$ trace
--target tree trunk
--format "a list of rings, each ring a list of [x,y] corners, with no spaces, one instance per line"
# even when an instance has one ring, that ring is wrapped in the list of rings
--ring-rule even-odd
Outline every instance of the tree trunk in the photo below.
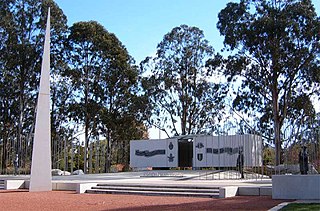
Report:
[[[2,158],[1,156],[2,160],[1,168],[4,172],[6,168],[7,158],[7,141],[8,137],[7,135],[6,128],[4,132],[5,136],[3,138],[2,153]]]
[[[99,139],[96,143],[95,141],[95,148],[94,146],[95,152],[95,164],[94,169],[95,171],[93,172],[97,173],[101,173],[99,171],[99,151],[100,147],[100,143]]]
[[[277,166],[281,164],[280,153],[281,155],[281,143],[280,134],[281,128],[279,112],[279,104],[278,100],[279,96],[278,97],[277,80],[277,76],[274,76],[272,87],[272,100],[273,106],[272,104],[273,117],[274,123],[273,121],[274,127],[274,135],[275,153],[275,158],[276,156],[275,165]],[[277,70],[274,74],[276,75]]]
[[[85,139],[84,143],[85,141],[84,152],[84,172],[86,175],[87,171],[87,165],[88,167],[87,163],[88,149],[88,121],[86,116],[85,125]],[[87,114],[86,115],[87,117]]]
[[[276,159],[275,163],[277,166],[281,164],[281,146],[280,129],[280,124],[279,120],[275,120],[274,123],[274,128],[275,134],[274,132],[275,146]]]
[[[93,148],[93,144],[92,142],[89,146],[89,150],[90,148],[89,153],[90,151],[89,156],[89,174],[92,174],[92,160]]]
[[[109,172],[111,164],[111,143],[110,132],[108,128],[107,137],[106,149],[105,158],[105,173]]]
[[[88,107],[88,103],[89,85],[89,80],[88,59],[88,54],[86,50],[86,55],[87,55],[86,59],[85,74],[85,86],[84,91],[85,97],[84,95],[85,101],[85,122],[85,138],[84,155],[84,172],[86,175],[87,171],[87,167],[88,165],[87,163],[88,157],[88,153],[89,135],[89,120]]]
[[[64,162],[64,174],[65,176],[65,171],[68,171],[68,157],[67,142],[67,138],[63,138],[64,140],[64,160],[63,158]]]
[[[18,125],[17,138],[15,148],[15,154],[18,154],[19,156],[19,147],[20,149],[19,145],[21,142],[22,131],[23,119],[23,113],[24,113],[23,111],[24,107],[23,92],[21,89],[20,93],[19,100],[20,106],[19,111],[20,109],[19,114],[19,120]],[[20,88],[22,89],[24,88]]]

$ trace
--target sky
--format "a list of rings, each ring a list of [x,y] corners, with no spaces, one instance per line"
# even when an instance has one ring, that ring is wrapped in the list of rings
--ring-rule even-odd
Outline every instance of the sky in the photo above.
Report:
[[[117,37],[127,49],[130,55],[136,60],[137,65],[146,57],[155,55],[157,45],[163,40],[164,35],[168,33],[175,27],[184,24],[197,27],[203,31],[206,39],[208,40],[210,45],[214,47],[215,51],[218,52],[223,48],[223,38],[220,34],[216,26],[218,19],[218,14],[231,0],[54,0],[67,16],[69,26],[76,22],[93,20],[98,22],[106,28],[109,32],[114,33]],[[155,129],[149,131],[150,138],[165,138],[164,135],[160,135]],[[318,16],[320,15],[320,0],[313,0]]]
[[[69,26],[76,22],[93,20],[98,22],[104,26],[108,31],[114,33],[118,38],[126,47],[130,55],[133,56],[138,64],[146,57],[155,54],[157,45],[163,40],[163,36],[169,32],[175,27],[184,24],[197,27],[204,31],[205,37],[217,52],[223,48],[223,38],[216,27],[218,13],[232,0],[55,0],[64,13],[67,17]],[[320,13],[320,0],[313,0],[318,16]]]
[[[69,26],[76,22],[93,20],[98,22],[104,26],[108,31],[114,33],[118,38],[126,47],[130,55],[133,56],[138,64],[146,57],[155,54],[157,45],[163,40],[164,35],[171,31],[175,27],[184,24],[197,27],[204,31],[205,37],[218,52],[223,46],[223,39],[216,28],[217,16],[220,10],[224,8],[229,1],[225,0],[133,0],[55,0],[64,13],[67,17]]]

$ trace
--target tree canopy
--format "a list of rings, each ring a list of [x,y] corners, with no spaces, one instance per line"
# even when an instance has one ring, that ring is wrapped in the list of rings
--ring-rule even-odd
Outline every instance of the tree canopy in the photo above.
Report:
[[[45,20],[47,13],[48,6],[50,6],[52,11],[52,28],[51,32],[53,38],[51,44],[54,50],[59,51],[58,43],[62,41],[59,35],[67,28],[66,23],[66,18],[58,6],[52,0],[42,1],[38,0],[34,1],[9,0],[5,0],[0,3],[0,66],[1,71],[0,78],[1,83],[0,86],[0,136],[3,142],[2,166],[4,169],[8,160],[12,154],[18,154],[19,157],[24,156],[21,151],[22,145],[30,142],[29,138],[33,132],[35,104],[36,100],[36,91],[38,87],[41,57],[42,53],[44,34]],[[54,63],[58,60],[53,59]]]
[[[20,161],[20,166],[27,166],[31,158],[32,141],[35,107],[38,86],[45,25],[48,7],[51,6],[51,119],[53,167],[58,168],[61,162],[61,157],[68,155],[67,148],[79,143],[77,135],[84,127],[85,133],[85,153],[88,153],[89,141],[97,141],[102,137],[107,138],[108,145],[104,152],[110,164],[111,153],[114,142],[126,142],[122,146],[128,151],[128,140],[133,139],[138,139],[145,136],[146,130],[144,123],[147,103],[140,103],[146,101],[146,96],[139,94],[138,68],[134,64],[133,59],[115,35],[109,32],[97,22],[79,22],[68,28],[67,19],[62,10],[51,0],[24,1],[18,0],[7,0],[0,2],[0,83],[0,139],[1,169],[7,169],[15,155],[19,153]],[[105,167],[104,171],[108,171],[110,165]],[[85,156],[76,156],[87,158],[89,154]],[[83,166],[87,167],[87,161]],[[123,128],[128,128],[124,132]]]
[[[70,63],[70,69],[65,73],[70,79],[74,87],[73,93],[75,97],[70,105],[70,113],[75,122],[80,122],[84,124],[85,136],[85,154],[84,159],[87,158],[86,150],[89,145],[89,141],[93,138],[106,137],[108,141],[108,159],[110,159],[110,151],[112,147],[112,141],[121,141],[134,138],[138,134],[142,135],[144,134],[131,131],[134,126],[137,131],[140,125],[143,125],[144,118],[134,113],[143,110],[144,104],[140,104],[138,100],[138,71],[136,67],[132,64],[132,59],[125,48],[115,35],[108,32],[105,28],[95,21],[74,23],[70,30],[70,34],[68,38],[68,42]],[[122,133],[124,127],[133,133]],[[85,172],[87,170],[85,165]]]
[[[140,65],[147,76],[143,81],[143,85],[153,107],[153,117],[150,122],[150,124],[166,132],[168,136],[175,135],[197,134],[205,132],[210,129],[221,113],[219,111],[223,108],[224,86],[208,79],[208,70],[204,67],[206,59],[213,55],[214,51],[205,38],[203,33],[198,27],[190,27],[185,25],[173,28],[171,32],[167,33],[157,47],[157,55],[153,58],[147,57]]]
[[[261,115],[261,126],[273,126],[274,141],[277,150],[276,159],[276,164],[280,164],[281,140],[281,129],[285,121],[291,118],[296,118],[294,113],[309,109],[309,114],[314,112],[312,103],[310,99],[313,96],[319,97],[320,61],[320,21],[310,0],[295,0],[283,1],[259,0],[255,1],[247,0],[242,0],[238,3],[229,3],[218,15],[219,19],[217,26],[224,38],[225,49],[235,52],[226,58],[218,55],[207,64],[213,68],[222,65],[225,74],[230,82],[241,83],[232,106],[239,110],[253,110]],[[302,107],[298,105],[301,100],[305,103]]]

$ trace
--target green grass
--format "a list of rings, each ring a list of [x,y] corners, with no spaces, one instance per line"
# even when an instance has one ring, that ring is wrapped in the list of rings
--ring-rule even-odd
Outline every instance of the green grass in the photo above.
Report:
[[[305,211],[309,210],[314,211],[319,211],[320,209],[320,203],[291,203],[281,209],[279,210],[284,211]]]

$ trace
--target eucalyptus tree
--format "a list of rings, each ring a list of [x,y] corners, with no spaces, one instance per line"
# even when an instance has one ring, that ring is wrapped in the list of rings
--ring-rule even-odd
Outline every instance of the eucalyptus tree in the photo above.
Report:
[[[15,92],[15,84],[13,80],[14,76],[12,75],[12,71],[8,69],[9,64],[9,58],[10,58],[7,54],[8,49],[7,44],[10,40],[9,33],[9,26],[12,18],[9,9],[10,7],[9,2],[4,2],[0,4],[0,53],[0,134],[1,156],[1,170],[6,168],[7,162],[8,148],[8,144],[12,139],[13,134],[9,132],[12,131],[13,133],[14,126],[14,122],[17,121],[17,116],[15,112],[17,109],[18,104],[16,102],[14,94]]]
[[[224,69],[224,74],[228,76],[229,82],[241,83],[233,105],[237,110],[252,110],[262,114],[261,120],[264,125],[273,128],[273,137],[276,148],[276,166],[281,163],[280,155],[282,142],[281,137],[281,130],[286,119],[289,118],[290,112],[298,100],[304,98],[308,100],[303,100],[308,106],[312,106],[310,99],[313,96],[319,97],[320,65],[319,55],[320,51],[320,21],[310,0],[288,0],[284,1],[270,0],[242,0],[238,3],[229,3],[218,15],[219,19],[217,26],[224,38],[225,49],[234,53],[224,59],[220,54],[210,61],[208,65],[214,68],[221,64]]]
[[[110,153],[118,151],[122,154],[121,163],[128,167],[129,167],[129,153],[130,140],[134,140],[146,138],[147,129],[143,123],[148,119],[149,113],[148,99],[146,95],[141,95],[138,85],[138,73],[137,68],[131,67],[128,56],[123,62],[125,65],[117,67],[116,69],[110,69],[109,75],[106,79],[109,83],[104,87],[103,91],[106,95],[104,106],[101,114],[102,122],[102,126],[101,128],[104,133],[107,140],[107,149],[106,147],[107,154],[105,166],[105,171],[107,171],[113,162],[117,161],[112,159],[115,157]],[[107,80],[112,78],[116,80]],[[115,55],[115,58],[119,56]]]
[[[125,71],[122,73],[127,79],[132,78],[130,84],[131,90],[122,90],[114,93],[112,87],[118,87],[120,83],[110,84],[108,93],[110,91],[108,99],[113,104],[107,104],[102,113],[102,120],[107,140],[107,150],[108,154],[105,169],[107,172],[112,162],[124,164],[127,169],[129,168],[130,140],[148,139],[148,134],[147,129],[144,123],[149,117],[150,114],[148,102],[148,97],[145,95],[140,95],[140,91],[136,90],[138,83],[131,77],[137,77],[137,73],[130,76],[126,74],[125,69],[120,71]],[[120,82],[123,78],[118,78]],[[110,154],[111,150],[114,154]]]
[[[31,91],[35,89],[36,72],[32,70],[37,68],[39,56],[35,47],[35,37],[33,33],[37,27],[36,26],[37,18],[33,22],[33,17],[39,17],[41,12],[32,10],[35,6],[36,2],[20,1],[3,1],[2,6],[3,10],[1,14],[1,18],[3,23],[2,28],[1,45],[3,53],[2,56],[2,66],[4,85],[2,92],[5,93],[3,101],[5,104],[3,108],[6,118],[3,119],[7,121],[9,116],[11,123],[5,122],[6,126],[12,126],[10,128],[6,127],[4,133],[8,133],[12,127],[13,128],[17,128],[13,137],[9,139],[14,143],[14,153],[18,153],[19,145],[21,142],[22,133],[27,133],[23,130],[28,128],[29,123],[30,125],[30,115],[32,118],[32,108],[34,105],[31,99],[34,97]]]
[[[142,83],[146,93],[149,97],[150,102],[153,106],[153,115],[149,123],[165,132],[168,136],[177,135],[196,134],[206,132],[209,127],[211,129],[214,123],[220,115],[223,108],[223,99],[226,93],[225,86],[215,82],[205,67],[205,63],[208,58],[214,54],[214,50],[204,37],[203,31],[196,27],[190,27],[186,25],[182,25],[172,29],[171,32],[167,33],[157,47],[157,52],[155,58],[147,57],[141,64],[141,68],[144,72],[145,76]]]
[[[70,29],[70,34],[68,38],[69,51],[70,55],[70,70],[66,73],[74,86],[74,99],[70,106],[70,113],[73,119],[84,124],[85,143],[84,170],[87,173],[87,165],[89,140],[92,138],[99,139],[99,137],[105,137],[108,143],[106,146],[106,172],[111,165],[111,153],[112,143],[120,139],[129,138],[116,131],[124,131],[133,126],[132,122],[139,121],[139,113],[134,112],[144,109],[139,109],[145,104],[139,104],[140,102],[135,99],[142,99],[138,94],[138,70],[133,65],[133,60],[129,55],[125,48],[114,34],[108,32],[105,28],[95,21],[75,23]]]
[[[84,123],[85,136],[84,161],[84,172],[87,173],[87,153],[89,141],[89,131],[92,126],[91,124],[94,120],[99,110],[99,107],[94,99],[99,98],[100,93],[93,93],[94,86],[98,84],[102,68],[101,63],[102,59],[101,52],[102,50],[98,48],[98,44],[102,41],[106,32],[102,26],[96,22],[79,22],[74,24],[70,29],[70,33],[68,37],[68,53],[70,69],[65,72],[66,76],[69,76],[70,80],[74,87],[73,90],[74,97],[69,107],[69,115],[77,122]]]
[[[19,154],[22,137],[27,137],[33,132],[34,116],[37,89],[38,85],[42,52],[44,35],[45,20],[47,13],[48,6],[51,6],[52,16],[51,22],[52,26],[51,32],[53,36],[52,45],[54,47],[59,39],[54,37],[59,37],[61,27],[66,21],[60,22],[64,17],[62,12],[52,0],[5,0],[0,3],[1,16],[0,33],[0,47],[1,55],[0,59],[1,77],[1,96],[2,108],[5,123],[3,123],[4,129],[2,130],[5,138],[12,130],[11,139],[15,146],[14,152]],[[8,159],[3,157],[4,160]]]

